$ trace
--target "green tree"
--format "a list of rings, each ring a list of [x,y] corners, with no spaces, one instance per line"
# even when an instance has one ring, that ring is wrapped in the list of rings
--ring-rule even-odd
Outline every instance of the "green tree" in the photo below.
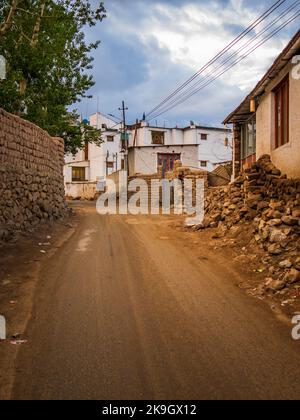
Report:
[[[85,141],[100,141],[99,132],[91,127],[85,125],[84,128],[76,123],[77,116],[68,112],[69,106],[87,97],[86,93],[94,84],[91,72],[93,59],[91,55],[92,51],[98,47],[100,42],[85,43],[84,27],[91,27],[102,21],[105,16],[105,8],[101,1],[95,9],[88,0],[3,0],[0,6],[0,54],[7,59],[7,79],[0,84],[0,106],[8,111],[19,115],[37,124],[54,136],[59,136],[65,138],[66,150],[74,152],[83,146]],[[84,130],[85,136],[81,135]]]

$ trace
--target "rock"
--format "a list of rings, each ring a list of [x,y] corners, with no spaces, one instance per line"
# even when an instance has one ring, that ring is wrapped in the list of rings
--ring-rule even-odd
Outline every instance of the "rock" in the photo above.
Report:
[[[249,212],[249,208],[247,206],[243,206],[239,211],[240,214],[243,215],[247,214]]]
[[[210,217],[206,216],[205,217],[203,221],[203,224],[204,228],[208,228],[210,226],[211,222],[211,221]]]
[[[282,217],[282,222],[287,225],[290,226],[295,226],[299,224],[299,220],[300,220],[299,218],[297,218],[290,216],[286,216]]]
[[[275,243],[271,245],[268,248],[268,253],[271,255],[280,255],[283,251],[280,245],[281,244]]]
[[[212,216],[212,220],[215,222],[220,222],[222,219],[222,215],[221,213],[217,213]]]
[[[261,230],[266,226],[266,222],[265,221],[261,219],[259,222],[258,229]]]
[[[269,270],[270,275],[273,275],[275,272],[275,267],[271,266],[270,265]]]
[[[260,210],[261,210],[265,209],[269,207],[269,202],[265,201],[259,201],[257,205],[257,209]]]
[[[292,267],[293,265],[293,263],[289,260],[283,260],[285,261],[281,261],[279,264],[279,267],[283,269],[288,269]]]
[[[270,220],[266,223],[270,226],[280,226],[282,224],[282,220],[280,219],[272,219]]]
[[[300,218],[300,208],[296,208],[298,209],[293,209],[292,213],[292,217],[296,218]]]
[[[230,204],[228,207],[228,209],[233,211],[236,210],[237,206],[236,204]]]
[[[270,242],[273,243],[280,243],[284,242],[288,239],[287,235],[280,230],[278,229],[271,229],[270,236]]]
[[[275,280],[272,278],[267,278],[266,281],[265,286],[267,291],[272,291],[274,292],[282,290],[286,287],[286,283],[284,281],[280,280]]]
[[[296,260],[294,265],[296,269],[300,271],[300,258],[299,256]]]
[[[298,282],[300,279],[300,273],[299,271],[295,269],[291,269],[288,273],[287,272],[284,278],[285,283],[289,284],[293,284]]]
[[[268,227],[266,227],[262,229],[260,233],[260,236],[263,241],[267,241],[269,238],[270,232],[270,228]]]

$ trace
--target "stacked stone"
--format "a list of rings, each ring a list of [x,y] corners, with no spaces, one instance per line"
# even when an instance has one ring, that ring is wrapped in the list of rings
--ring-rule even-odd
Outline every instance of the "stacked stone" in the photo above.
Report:
[[[269,156],[265,155],[256,163],[242,175],[230,186],[219,188],[210,188],[207,193],[205,206],[206,210],[206,214],[205,227],[216,227],[216,223],[223,222],[229,228],[236,224],[245,221],[267,221],[271,224],[279,226],[281,225],[291,227],[298,233],[300,212],[300,180],[288,180],[286,176],[282,176],[280,172],[272,163]]]
[[[66,210],[64,195],[63,175],[64,153],[64,145],[61,139],[52,137],[35,125],[0,109],[0,236],[0,240],[10,239],[16,231],[28,230],[46,220],[54,220],[64,215]]]
[[[300,180],[289,180],[271,162],[270,156],[266,155],[261,158],[247,170],[230,186],[221,188],[211,188],[207,191],[205,204],[206,214],[204,221],[197,229],[210,228],[218,228],[215,237],[225,237],[228,231],[235,225],[243,225],[247,223],[253,226],[254,240],[265,253],[270,266],[270,274],[275,278],[268,278],[265,285],[266,289],[280,290],[289,285],[300,281],[300,259],[299,255],[300,249]]]

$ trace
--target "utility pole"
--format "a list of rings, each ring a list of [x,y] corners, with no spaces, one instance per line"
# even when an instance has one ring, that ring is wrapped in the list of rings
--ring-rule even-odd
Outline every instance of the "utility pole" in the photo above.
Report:
[[[122,101],[122,107],[118,109],[121,111],[122,111],[123,130],[122,131],[121,137],[122,145],[122,150],[124,150],[124,157],[125,169],[129,174],[128,155],[128,139],[126,125],[126,112],[128,109],[129,108],[125,107],[125,103],[126,102]]]

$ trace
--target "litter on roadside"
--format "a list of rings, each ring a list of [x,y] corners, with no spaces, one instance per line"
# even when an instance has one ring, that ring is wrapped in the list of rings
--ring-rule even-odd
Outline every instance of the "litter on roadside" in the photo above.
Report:
[[[20,345],[25,344],[29,341],[25,340],[13,340],[9,342],[13,345]]]

